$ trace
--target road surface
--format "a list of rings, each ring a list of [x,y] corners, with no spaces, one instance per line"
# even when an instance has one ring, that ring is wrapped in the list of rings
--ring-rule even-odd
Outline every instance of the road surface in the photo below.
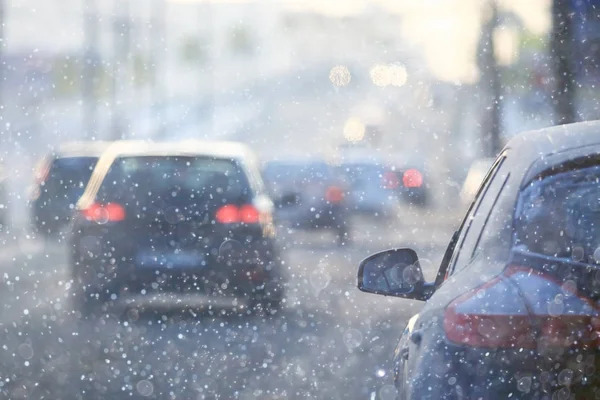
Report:
[[[456,221],[452,216],[413,211],[392,222],[363,220],[354,222],[356,243],[350,247],[336,247],[333,235],[296,232],[289,237],[286,253],[291,277],[285,307],[275,315],[236,316],[232,314],[155,311],[143,314],[133,310],[101,319],[83,320],[74,312],[68,297],[68,267],[64,247],[59,243],[45,243],[27,236],[6,240],[0,262],[3,273],[0,280],[1,305],[0,397],[14,399],[69,398],[244,399],[366,399],[376,392],[381,399],[392,399],[389,373],[390,358],[397,339],[408,318],[419,309],[420,303],[365,294],[355,288],[356,266],[361,259],[375,251],[393,246],[410,246],[417,249],[427,276],[432,277]]]

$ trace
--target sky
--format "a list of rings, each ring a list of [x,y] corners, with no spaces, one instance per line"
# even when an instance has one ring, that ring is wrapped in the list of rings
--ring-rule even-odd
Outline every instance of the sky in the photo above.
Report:
[[[286,3],[291,9],[310,10],[334,16],[351,15],[368,11],[374,5],[403,16],[402,37],[412,42],[422,49],[430,71],[442,80],[468,82],[477,79],[477,72],[474,63],[474,56],[477,45],[485,0],[270,0],[279,4]],[[515,13],[523,22],[526,28],[537,34],[547,32],[550,26],[550,16],[549,12],[550,0],[496,0],[501,8]],[[209,1],[221,3],[246,2],[253,0],[170,0],[181,2],[190,2]],[[514,45],[507,39],[506,43],[499,43],[505,53],[510,53]]]

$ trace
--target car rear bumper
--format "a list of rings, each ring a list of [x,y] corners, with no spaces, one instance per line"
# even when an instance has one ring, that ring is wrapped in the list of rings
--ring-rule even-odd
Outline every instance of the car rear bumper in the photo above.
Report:
[[[157,255],[151,261],[148,257],[140,258],[140,254],[147,254],[149,249],[138,241],[125,238],[121,235],[109,237],[75,235],[71,239],[73,276],[77,284],[91,290],[107,294],[125,291],[134,294],[141,294],[155,292],[168,292],[185,293],[194,292],[210,294],[222,291],[237,294],[249,294],[268,283],[281,281],[278,253],[272,240],[263,238],[250,241],[237,241],[215,236],[208,242],[196,246],[188,245],[178,248],[164,248],[150,253]],[[179,255],[186,254],[182,259]]]

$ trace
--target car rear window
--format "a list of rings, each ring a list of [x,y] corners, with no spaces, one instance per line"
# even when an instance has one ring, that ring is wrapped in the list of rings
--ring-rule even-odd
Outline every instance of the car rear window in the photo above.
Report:
[[[263,174],[267,184],[272,185],[278,183],[284,183],[301,184],[312,183],[322,181],[331,180],[333,177],[333,172],[330,166],[324,163],[316,163],[312,164],[271,164],[266,167]]]
[[[170,203],[206,203],[245,202],[250,200],[252,194],[248,180],[239,164],[234,160],[205,157],[171,156],[136,156],[117,158],[111,166],[100,187],[97,198],[103,201],[117,201],[127,204],[148,204],[160,199]]]
[[[76,201],[83,192],[89,180],[98,159],[97,157],[62,157],[54,159],[50,166],[48,175],[44,181],[43,188],[43,192],[50,196],[58,198],[66,198],[70,200]]]
[[[600,263],[600,165],[560,173],[538,179],[529,184],[521,193],[516,213],[515,224],[515,245],[520,249],[549,256],[596,264]]]
[[[375,185],[380,186],[382,178],[385,171],[383,166],[377,164],[362,163],[358,164],[345,164],[341,165],[340,170],[341,175],[351,188],[357,188],[365,186]]]

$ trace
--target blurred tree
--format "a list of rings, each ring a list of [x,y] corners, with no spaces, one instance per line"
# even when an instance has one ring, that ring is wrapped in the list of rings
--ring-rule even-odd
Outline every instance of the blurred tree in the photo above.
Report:
[[[185,39],[182,47],[181,54],[181,58],[186,62],[191,64],[202,65],[206,63],[208,59],[208,53],[207,49],[206,40],[202,40],[195,37],[190,37]]]
[[[236,26],[232,28],[230,35],[230,42],[231,48],[234,53],[241,54],[251,54],[253,51],[253,40],[249,31],[247,27],[243,26]]]
[[[55,93],[57,96],[66,97],[73,96],[78,94],[81,86],[81,69],[79,64],[76,60],[69,56],[55,58],[53,64],[52,71]]]
[[[552,20],[551,53],[553,60],[555,84],[554,92],[555,119],[555,123],[560,124],[570,123],[575,121],[575,74],[573,70],[572,57],[574,51],[575,45],[573,38],[572,14],[570,8],[571,4],[570,0],[553,0],[552,9]]]

